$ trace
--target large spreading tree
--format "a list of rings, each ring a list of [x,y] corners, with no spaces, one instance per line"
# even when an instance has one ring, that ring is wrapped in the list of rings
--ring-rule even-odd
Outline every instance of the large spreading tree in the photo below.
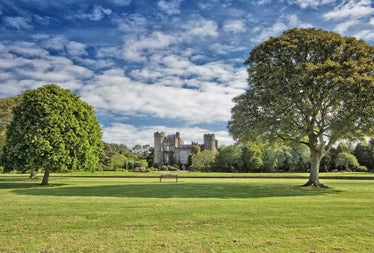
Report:
[[[309,29],[292,29],[284,32],[281,36],[271,38],[254,48],[245,62],[248,67],[248,90],[234,99],[235,105],[232,109],[232,117],[228,125],[228,129],[235,139],[244,141],[255,136],[259,136],[268,140],[280,139],[292,143],[304,143],[309,147],[311,154],[310,178],[304,186],[321,186],[319,179],[319,168],[321,160],[338,140],[359,138],[374,135],[374,48],[363,41],[350,37],[343,37],[335,33],[311,28]]]
[[[14,108],[13,115],[13,119],[7,128],[6,139],[1,159],[3,167],[7,171],[15,169],[20,171],[40,169],[44,169],[44,174],[42,184],[48,184],[49,172],[63,172],[71,170],[96,170],[99,159],[99,154],[102,149],[102,134],[100,126],[94,114],[93,108],[89,105],[81,100],[79,96],[66,89],[63,89],[54,84],[49,84],[37,89],[25,91],[22,95],[22,102]]]

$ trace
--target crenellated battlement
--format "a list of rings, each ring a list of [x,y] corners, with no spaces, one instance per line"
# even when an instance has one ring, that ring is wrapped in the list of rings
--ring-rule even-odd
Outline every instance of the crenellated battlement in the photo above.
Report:
[[[165,133],[163,132],[154,132],[154,137],[164,137],[165,135]]]

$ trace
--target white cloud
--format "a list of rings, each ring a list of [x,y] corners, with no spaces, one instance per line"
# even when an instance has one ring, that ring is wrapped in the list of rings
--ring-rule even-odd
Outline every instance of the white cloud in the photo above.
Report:
[[[135,38],[129,38],[125,40],[123,51],[123,55],[125,59],[137,62],[145,61],[147,55],[154,52],[158,50],[168,49],[168,47],[176,42],[176,38],[172,36],[159,31],[155,31],[148,36],[142,36]]]
[[[312,27],[312,25],[305,23],[300,20],[296,14],[290,14],[292,15],[280,16],[277,20],[272,26],[266,27],[258,26],[254,28],[253,27],[252,33],[254,37],[251,38],[251,41],[258,43],[262,42],[266,40],[270,37],[274,37],[279,35],[286,30],[289,29],[296,27],[301,27],[305,28],[308,27]]]
[[[190,144],[193,142],[197,142],[203,145],[203,135],[209,133],[214,133],[208,129],[195,127],[184,127],[178,128],[159,125],[149,126],[136,127],[132,125],[115,122],[109,126],[102,127],[104,134],[103,138],[105,142],[110,143],[126,144],[131,150],[136,144],[145,145],[149,144],[152,146],[154,145],[154,141],[153,137],[155,132],[163,132],[167,135],[175,134],[175,133],[180,131],[181,137],[185,144]],[[218,141],[218,146],[224,145],[228,145],[233,144],[234,141],[227,131],[217,131],[219,132],[214,132]]]
[[[368,41],[373,41],[374,39],[374,30],[372,29],[366,29],[361,31],[356,34],[355,33],[355,37],[356,37],[363,40]]]
[[[183,37],[191,39],[195,37],[203,38],[206,37],[216,37],[218,36],[217,25],[214,21],[200,18],[189,21],[183,26],[185,33],[184,31]]]
[[[85,45],[84,44],[72,41],[69,41],[66,46],[66,49],[69,55],[70,54],[72,56],[80,56],[87,55],[87,53],[85,49]]]
[[[291,3],[289,4],[294,4],[298,5],[301,9],[306,9],[308,8],[317,9],[322,6],[335,3],[337,1],[335,0],[288,0],[287,2]],[[265,0],[265,2],[270,2],[271,0],[269,1]]]
[[[228,20],[224,22],[223,27],[223,31],[228,32],[239,33],[244,32],[246,31],[246,27],[245,23],[241,20]]]
[[[132,33],[136,32],[136,34],[146,34],[147,32],[147,19],[144,17],[138,14],[135,14],[128,16],[125,20],[121,19],[117,20],[119,30],[122,32],[128,33]]]
[[[311,7],[314,8],[318,7],[321,3],[321,1],[317,0],[295,0],[296,5],[297,4],[303,9]]]
[[[121,55],[121,49],[116,47],[102,47],[97,50],[97,55],[95,55],[99,58],[122,58]]]
[[[31,29],[32,27],[31,22],[31,18],[25,17],[4,17],[4,19],[3,19],[6,25],[16,28],[18,30]]]
[[[70,41],[64,36],[59,35],[57,36],[52,37],[47,35],[42,34],[38,34],[33,36],[33,37],[40,45],[42,47],[49,50],[53,50],[63,52],[68,55],[74,57],[76,57],[87,56],[88,54],[86,50],[86,45],[83,44],[75,41]]]
[[[230,65],[218,62],[212,62],[201,65],[197,65],[188,60],[188,57],[175,55],[162,56],[155,54],[156,59],[150,59],[147,66],[132,70],[127,76],[122,69],[113,69],[105,72],[101,75],[96,76],[95,80],[89,85],[84,87],[81,94],[87,101],[104,114],[110,111],[117,114],[130,116],[139,115],[145,115],[167,119],[177,119],[189,124],[200,123],[209,123],[225,121],[229,120],[233,97],[242,93],[246,86],[247,75],[245,69],[237,69]]]
[[[99,21],[103,19],[106,16],[110,15],[112,12],[112,10],[110,9],[108,9],[98,5],[95,5],[91,13],[82,14],[80,17],[84,19],[89,19],[93,21]]]
[[[2,80],[1,84],[0,97],[17,95],[22,91],[26,89],[31,89],[50,83],[56,83],[62,87],[76,90],[77,89],[83,86],[82,81],[93,77],[93,72],[81,66],[76,65],[68,58],[61,56],[53,56],[46,50],[34,43],[18,42],[13,42],[10,44],[1,44],[0,49],[0,57],[2,60],[0,63],[0,73],[10,73],[10,75],[2,75]]]
[[[63,51],[64,50],[66,45],[68,42],[68,41],[65,37],[58,35],[60,36],[51,37],[47,35],[40,35],[38,36],[34,36],[39,42],[40,40],[41,45],[45,48],[59,51]]]
[[[373,15],[374,11],[374,8],[370,5],[372,5],[372,1],[370,0],[348,0],[350,1],[346,1],[339,5],[334,8],[333,10],[326,13],[321,16],[326,20],[343,20],[349,18],[353,18],[358,19]]]
[[[169,15],[175,15],[180,13],[180,6],[183,1],[184,0],[160,0],[157,4],[158,8],[165,13]]]
[[[118,6],[126,6],[131,5],[129,4],[133,1],[131,0],[111,0],[109,1]]]
[[[336,32],[341,33],[341,34],[346,32],[349,28],[360,23],[359,22],[358,20],[349,20],[344,22],[343,22],[336,25],[334,29]]]
[[[272,0],[258,0],[257,3],[259,5],[263,5],[268,4],[272,2]]]

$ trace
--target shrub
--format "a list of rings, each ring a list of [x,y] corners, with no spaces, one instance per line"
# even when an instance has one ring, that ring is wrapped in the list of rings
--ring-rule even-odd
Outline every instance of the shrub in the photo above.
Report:
[[[148,172],[153,172],[158,170],[158,169],[154,167],[150,167],[145,170]]]
[[[169,170],[167,165],[161,165],[159,168],[159,170],[164,171],[168,171]]]
[[[351,154],[346,152],[342,152],[337,155],[336,162],[335,162],[337,167],[341,170],[350,171],[356,170],[359,166],[359,164],[355,156]]]
[[[358,166],[356,170],[358,171],[356,172],[368,172],[368,170],[366,166],[361,166],[363,165],[359,166]]]
[[[133,170],[136,172],[146,172],[146,171],[145,167],[137,167]]]
[[[179,168],[171,165],[168,165],[168,171],[177,171],[178,169]]]

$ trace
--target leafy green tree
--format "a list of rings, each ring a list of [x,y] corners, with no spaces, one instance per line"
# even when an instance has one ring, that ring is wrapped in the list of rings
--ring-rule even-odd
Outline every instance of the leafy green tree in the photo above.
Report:
[[[356,156],[358,161],[360,165],[366,166],[369,170],[374,170],[374,139],[371,139],[370,142],[366,141],[367,140],[360,142],[362,143],[357,144],[354,151],[354,155]]]
[[[264,153],[264,159],[263,157],[264,164],[264,168],[265,172],[276,172],[279,166],[277,151],[275,151],[271,149],[267,149]]]
[[[18,96],[14,97],[4,98],[0,99],[0,155],[2,152],[2,150],[5,143],[6,135],[6,130],[13,118],[13,108],[17,106],[20,102],[22,100],[22,96]]]
[[[137,161],[136,160],[135,165],[136,167],[145,168],[147,168],[149,164],[148,164],[147,160],[143,159],[141,159]]]
[[[345,152],[342,152],[338,154],[335,162],[338,169],[342,170],[351,171],[355,171],[359,166],[359,164],[355,156],[349,153]]]
[[[198,152],[197,154],[193,154],[192,157],[192,161],[191,170],[198,171],[209,171],[212,167],[214,163],[215,159],[216,153],[210,150],[205,150],[202,152]]]
[[[126,168],[126,163],[127,165],[128,161],[127,157],[123,154],[119,153],[115,153],[116,154],[112,154],[114,155],[110,157],[109,163],[107,168],[110,170],[122,170]]]
[[[290,171],[294,170],[297,161],[293,158],[295,158],[293,155],[294,151],[291,147],[287,146],[283,146],[276,152],[278,163],[278,171]]]
[[[306,172],[310,167],[310,151],[308,147],[304,144],[300,144],[294,148],[293,157],[293,158],[295,162],[294,169],[295,171]]]
[[[248,141],[243,145],[242,150],[242,154],[243,166],[246,171],[244,172],[260,172],[263,168],[264,163],[263,158],[264,154],[265,146],[264,142],[258,139],[253,141]]]
[[[232,118],[228,125],[228,129],[235,139],[243,141],[254,136],[259,136],[270,140],[279,139],[293,144],[304,143],[309,147],[311,154],[311,166],[309,179],[304,186],[323,186],[319,180],[319,169],[321,160],[338,140],[359,138],[373,135],[374,113],[374,47],[354,38],[343,37],[335,33],[310,28],[312,29],[294,29],[286,31],[279,37],[269,39],[252,50],[249,57],[245,62],[248,66],[248,91],[234,99],[235,105],[232,109]]]
[[[193,144],[191,148],[191,153],[193,154],[197,154],[201,152],[201,149],[199,145]]]
[[[228,145],[230,146],[225,146],[221,148],[219,152],[216,156],[216,166],[218,171],[227,172],[240,172],[243,168],[242,151],[242,147],[237,145]]]
[[[335,162],[332,158],[331,153],[331,149],[330,152],[326,155],[323,158],[320,163],[320,171],[325,172],[331,171],[335,169]]]
[[[14,117],[7,129],[6,142],[2,157],[3,165],[5,170],[44,169],[44,173],[42,184],[48,184],[49,172],[63,172],[71,170],[95,170],[98,164],[99,154],[102,148],[102,133],[92,107],[83,101],[76,95],[69,90],[63,89],[53,83],[34,90],[29,90],[23,93],[23,100],[18,106],[14,108]]]
[[[106,145],[109,145],[111,150],[122,154],[123,153],[127,153],[131,152],[129,148],[125,145],[124,144],[111,143]]]

